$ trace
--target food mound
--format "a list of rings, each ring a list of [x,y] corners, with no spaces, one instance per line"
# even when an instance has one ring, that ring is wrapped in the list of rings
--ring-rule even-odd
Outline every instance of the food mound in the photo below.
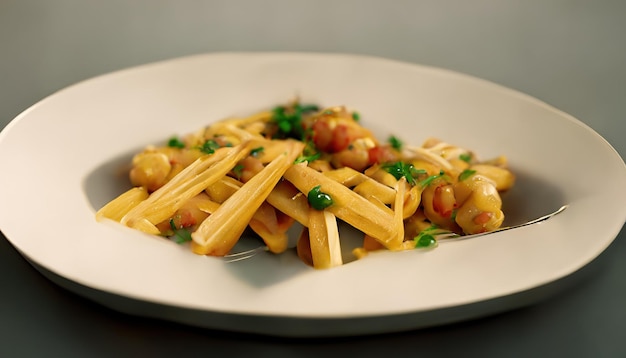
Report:
[[[297,221],[302,227],[297,246],[298,256],[311,267],[322,269],[343,264],[338,222],[344,222],[363,233],[362,245],[351,252],[359,259],[373,251],[386,250],[398,251],[434,247],[441,238],[492,231],[500,227],[504,218],[500,193],[512,187],[516,178],[507,168],[507,159],[502,156],[482,162],[472,151],[432,138],[428,139],[420,146],[405,144],[394,135],[381,142],[360,123],[360,114],[343,106],[320,109],[317,105],[305,105],[296,101],[246,117],[222,120],[183,137],[174,137],[162,146],[149,146],[134,156],[129,176],[133,187],[104,206],[96,214],[98,221],[107,218],[146,233],[172,238],[181,243],[189,242],[192,252],[203,255],[223,256],[229,253],[246,229],[251,229],[261,238],[271,253],[279,254],[288,249],[288,231]]]

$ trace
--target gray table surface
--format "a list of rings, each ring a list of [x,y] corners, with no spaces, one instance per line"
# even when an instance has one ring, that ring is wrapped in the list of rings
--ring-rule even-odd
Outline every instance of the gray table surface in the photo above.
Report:
[[[236,1],[0,0],[0,129],[30,105],[64,87],[87,78],[134,65],[204,52],[270,50],[337,52],[374,55],[451,69],[480,77],[525,92],[575,116],[601,134],[624,157],[626,153],[626,67],[626,1],[513,0],[443,1]],[[317,356],[326,352],[348,355],[412,354],[422,356],[520,357],[535,356],[570,357],[626,357],[626,234],[624,228],[611,246],[571,280],[573,284],[534,305],[472,321],[398,334],[316,341],[272,339],[204,330],[124,315],[99,306],[54,285],[32,268],[0,234],[0,357],[214,356],[271,355],[275,357]]]

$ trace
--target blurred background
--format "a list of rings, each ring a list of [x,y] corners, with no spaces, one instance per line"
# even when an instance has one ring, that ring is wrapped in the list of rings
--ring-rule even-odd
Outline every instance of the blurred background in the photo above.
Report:
[[[51,0],[0,0],[0,129],[28,107],[56,91],[90,77],[141,64],[195,54],[225,51],[297,51],[365,54],[445,68],[476,76],[524,92],[576,117],[602,135],[624,158],[626,154],[626,117],[626,1],[616,0],[412,0]],[[422,331],[357,341],[345,340],[326,345],[289,343],[212,333],[115,314],[61,290],[44,279],[14,250],[3,236],[0,241],[0,356],[34,355],[54,352],[61,356],[113,356],[120,349],[143,356],[160,356],[190,352],[255,353],[276,356],[319,356],[328,348],[339,354],[388,353],[392,352],[461,353],[465,356],[532,356],[583,357],[626,357],[624,334],[626,330],[626,266],[624,229],[619,238],[597,261],[592,279],[556,298],[525,309],[475,321]]]
[[[624,1],[542,0],[443,0],[261,0],[257,1],[239,0],[132,0],[0,0],[0,125],[4,125],[19,113],[42,98],[64,87],[87,78],[123,68],[192,54],[221,51],[305,51],[367,54],[447,68],[487,79],[532,95],[587,122],[622,153],[626,153],[626,147],[616,126],[626,112],[626,70],[617,71],[626,64],[625,33],[626,5]]]

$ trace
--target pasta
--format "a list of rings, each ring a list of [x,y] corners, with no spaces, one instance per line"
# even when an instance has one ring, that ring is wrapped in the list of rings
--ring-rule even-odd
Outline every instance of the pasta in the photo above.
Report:
[[[514,186],[515,176],[507,167],[505,156],[482,161],[470,150],[430,137],[420,146],[404,144],[396,136],[382,142],[360,124],[359,113],[344,106],[324,108],[295,101],[245,118],[225,119],[180,138],[174,136],[164,145],[147,147],[133,157],[129,178],[133,186],[97,211],[96,220],[110,219],[143,232],[175,239],[180,243],[189,243],[192,252],[200,255],[223,256],[229,253],[247,228],[256,233],[272,253],[279,254],[289,249],[288,230],[296,224],[302,226],[296,249],[303,262],[317,269],[325,269],[343,265],[338,221],[345,222],[363,234],[362,245],[351,252],[359,260],[373,251],[384,250],[397,251],[436,247],[439,234],[463,235],[491,231],[500,227],[504,219],[500,194]]]

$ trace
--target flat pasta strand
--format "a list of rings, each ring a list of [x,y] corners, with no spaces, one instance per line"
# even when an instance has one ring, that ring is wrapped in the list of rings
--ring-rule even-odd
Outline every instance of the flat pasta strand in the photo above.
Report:
[[[317,185],[321,185],[322,190],[330,195],[333,199],[335,203],[326,209],[331,212],[339,218],[361,231],[373,237],[378,240],[386,247],[390,248],[394,246],[398,233],[393,221],[394,213],[390,208],[386,210],[373,204],[348,188],[333,180],[327,177],[323,174],[307,166],[305,162],[292,166],[285,172],[284,177],[297,187],[302,193],[307,193]]]
[[[285,172],[300,154],[304,146],[302,142],[288,141],[288,151],[277,157],[246,183],[227,200],[211,215],[201,223],[197,230],[192,233],[192,249],[195,253],[209,255],[222,256],[228,253],[236,243],[248,224],[255,212],[265,200]]]

